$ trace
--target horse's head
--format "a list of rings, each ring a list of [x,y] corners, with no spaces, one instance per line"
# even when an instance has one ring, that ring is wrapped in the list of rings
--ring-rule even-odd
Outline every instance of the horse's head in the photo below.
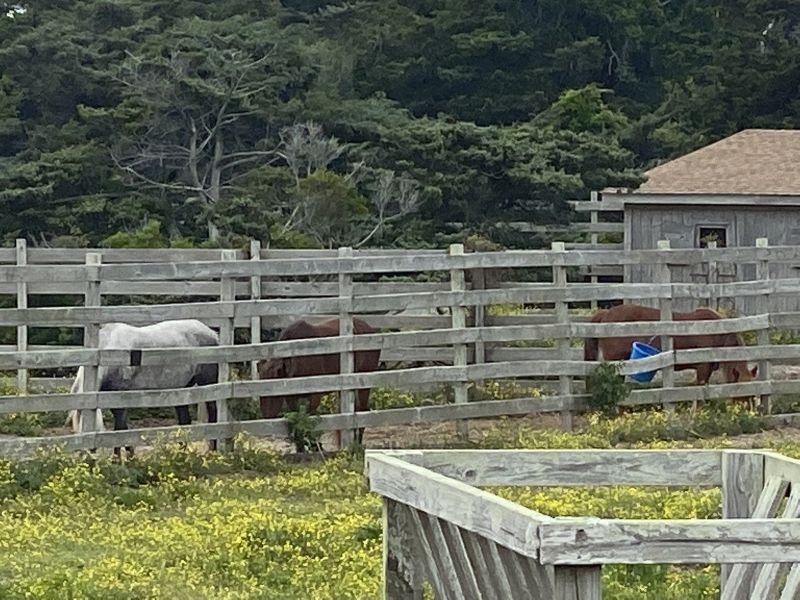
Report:
[[[733,383],[753,381],[757,376],[758,370],[758,365],[750,369],[745,361],[736,361],[738,362],[723,363],[723,367],[725,378],[727,383]]]

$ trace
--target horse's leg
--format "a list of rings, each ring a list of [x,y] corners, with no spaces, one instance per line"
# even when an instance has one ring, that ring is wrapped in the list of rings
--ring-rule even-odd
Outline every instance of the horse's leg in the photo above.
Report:
[[[112,409],[111,410],[114,421],[114,431],[121,431],[128,430],[127,417],[127,411],[123,408]],[[114,450],[115,459],[121,459],[121,447],[115,445]],[[126,446],[125,448],[127,453],[131,456],[133,456],[133,446]]]
[[[368,388],[357,390],[356,403],[356,412],[365,412],[369,410],[369,403],[370,389]],[[359,446],[363,446],[363,439],[365,428],[357,428],[356,439]]]
[[[178,424],[182,426],[191,424],[191,417],[189,409],[189,405],[180,405],[175,407]]]
[[[217,405],[216,401],[206,401],[206,406],[208,418],[208,423],[218,423],[218,412]],[[218,448],[218,441],[215,437],[209,440],[209,443],[212,451],[216,451]]]

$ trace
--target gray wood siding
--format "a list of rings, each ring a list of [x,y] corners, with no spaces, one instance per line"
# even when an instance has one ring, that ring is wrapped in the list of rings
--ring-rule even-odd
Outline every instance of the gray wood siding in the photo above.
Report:
[[[626,247],[632,249],[655,249],[659,240],[668,239],[672,248],[694,248],[697,226],[726,226],[728,230],[727,246],[754,246],[756,239],[766,237],[771,245],[800,245],[800,207],[711,206],[699,204],[695,206],[659,205],[626,205],[625,214],[627,229]],[[722,263],[717,265],[717,282],[750,281],[756,279],[756,264],[745,264]],[[672,282],[703,283],[709,281],[708,264],[691,267],[676,266],[672,268]],[[647,283],[655,281],[655,267],[651,265],[632,265],[626,269],[626,282]],[[773,295],[770,300],[770,309],[775,312],[800,311],[800,298],[794,295]],[[753,314],[757,303],[757,298],[720,299],[720,308],[733,308],[740,314]],[[771,264],[769,273],[772,278],[800,277],[799,265]],[[690,301],[676,301],[675,310],[689,310],[697,306]]]

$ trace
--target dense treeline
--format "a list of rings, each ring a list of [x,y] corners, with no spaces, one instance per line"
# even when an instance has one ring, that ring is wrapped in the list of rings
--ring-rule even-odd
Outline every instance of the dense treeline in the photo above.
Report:
[[[512,241],[488,227],[495,220],[562,222],[571,218],[566,202],[606,185],[636,184],[642,168],[746,127],[797,127],[800,112],[800,3],[788,0],[500,0],[496,2],[457,0],[259,0],[41,0],[0,3],[0,232],[5,242],[21,235],[38,244],[83,245],[237,244],[247,236],[275,245],[334,246],[341,244],[437,245],[474,230],[502,242]],[[450,222],[467,223],[467,228],[448,229]]]

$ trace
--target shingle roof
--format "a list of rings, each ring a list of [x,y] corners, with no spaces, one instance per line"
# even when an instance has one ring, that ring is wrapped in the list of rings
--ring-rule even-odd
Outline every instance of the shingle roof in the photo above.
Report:
[[[647,171],[648,180],[635,190],[605,190],[606,192],[631,191],[635,194],[742,194],[765,195],[800,195],[800,130],[747,129]]]

